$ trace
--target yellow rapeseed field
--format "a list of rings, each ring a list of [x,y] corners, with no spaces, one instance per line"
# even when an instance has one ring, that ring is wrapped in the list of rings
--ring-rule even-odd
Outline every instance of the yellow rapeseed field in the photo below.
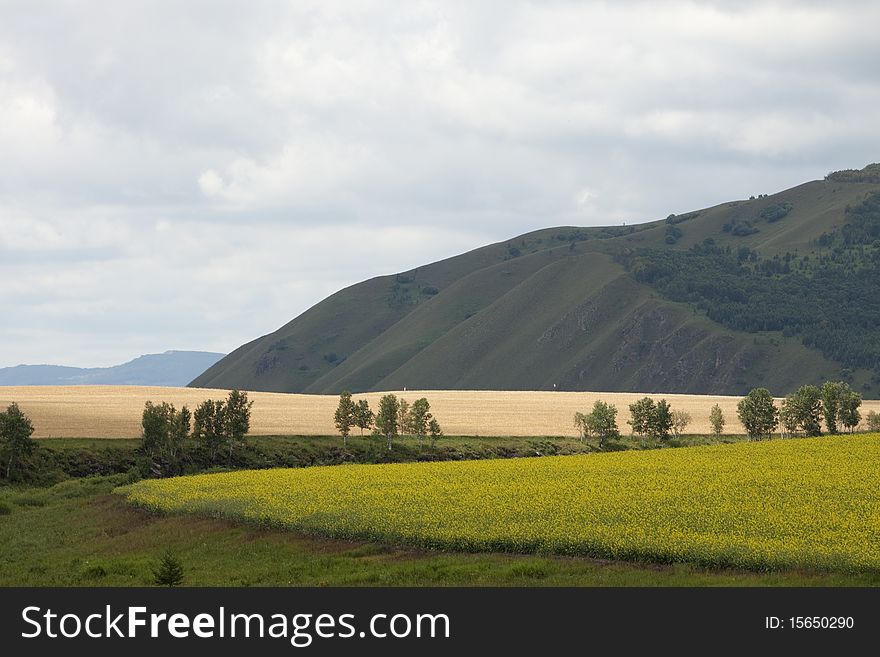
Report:
[[[628,405],[646,393],[496,391],[397,391],[398,395],[410,401],[425,396],[447,435],[484,436],[576,436],[572,418],[576,411],[588,412],[598,398],[618,407],[618,423],[622,432],[627,433]],[[191,409],[207,398],[225,398],[227,390],[125,386],[24,386],[20,387],[0,387],[0,409],[15,401],[35,424],[35,437],[134,438],[140,436],[140,421],[145,401],[168,401],[179,407],[186,403]],[[250,392],[248,397],[254,401],[250,434],[255,435],[332,435],[336,433],[332,416],[338,402],[338,396]],[[720,404],[726,419],[725,433],[745,433],[736,418],[736,405],[740,397],[651,393],[655,399],[666,398],[674,409],[688,411],[694,418],[686,433],[710,434],[709,414],[713,404]],[[375,411],[382,393],[366,393],[354,397],[367,399]],[[866,401],[861,409],[864,416],[870,410],[880,411],[880,401]]]
[[[356,465],[236,472],[142,481],[120,490],[135,504],[167,512],[196,512],[276,525],[336,537],[375,539],[441,549],[560,553],[764,569],[790,567],[855,571],[880,569],[880,434],[742,443],[704,447],[526,459],[375,465]]]

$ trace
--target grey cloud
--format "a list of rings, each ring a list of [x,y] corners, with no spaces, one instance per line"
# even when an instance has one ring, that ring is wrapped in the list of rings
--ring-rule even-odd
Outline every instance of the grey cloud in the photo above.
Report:
[[[638,221],[778,189],[877,159],[880,142],[874,117],[880,96],[877,74],[879,6],[869,2],[679,2],[551,3],[99,2],[35,4],[21,1],[0,6],[0,270],[13,284],[15,307],[1,337],[0,365],[51,360],[83,365],[111,364],[145,351],[184,348],[227,350],[276,327],[339,287],[549,225],[589,225]]]

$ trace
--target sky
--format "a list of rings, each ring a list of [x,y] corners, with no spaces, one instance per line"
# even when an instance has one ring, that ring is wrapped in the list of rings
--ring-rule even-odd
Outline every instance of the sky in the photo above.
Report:
[[[0,367],[29,362],[101,367],[169,349],[227,351],[274,330],[331,293],[372,276],[402,271],[541,227],[633,224],[787,187],[880,160],[879,2],[377,2],[173,1],[77,2],[0,1]]]

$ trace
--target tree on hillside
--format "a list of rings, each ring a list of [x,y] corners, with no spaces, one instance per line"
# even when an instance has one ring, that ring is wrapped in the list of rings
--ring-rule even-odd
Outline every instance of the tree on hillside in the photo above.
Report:
[[[350,432],[351,427],[355,424],[356,406],[349,391],[343,391],[340,395],[338,406],[334,414],[334,423],[343,438],[344,446],[347,442],[347,438]]]
[[[752,440],[757,440],[765,437],[769,438],[778,424],[778,410],[770,393],[766,388],[755,388],[750,391],[747,396],[738,403],[737,410],[738,417]]]
[[[627,422],[632,426],[632,431],[642,437],[648,435],[650,431],[650,424],[652,416],[656,413],[656,403],[649,397],[645,397],[628,406],[631,414],[631,419]]]
[[[375,424],[377,432],[386,437],[389,451],[391,449],[393,440],[398,434],[398,416],[400,408],[400,404],[395,394],[386,394],[380,399],[378,412],[375,419]]]
[[[375,418],[374,414],[370,408],[367,400],[359,400],[355,406],[354,415],[354,423],[361,431],[362,436],[364,431],[372,427]]]
[[[20,464],[24,456],[30,455],[36,447],[36,442],[32,437],[34,430],[33,425],[25,413],[21,411],[16,403],[11,403],[6,410],[0,414],[0,454],[5,462],[5,479],[9,479],[14,465]]]
[[[672,423],[672,429],[676,438],[680,437],[692,420],[691,414],[685,411],[679,410],[675,411],[672,411],[671,415]]]
[[[725,419],[722,410],[718,404],[714,404],[710,412],[709,420],[713,433],[716,437],[720,437],[725,423]]]

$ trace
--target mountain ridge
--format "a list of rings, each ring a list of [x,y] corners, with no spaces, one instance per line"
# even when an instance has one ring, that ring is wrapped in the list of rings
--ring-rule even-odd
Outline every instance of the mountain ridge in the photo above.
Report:
[[[100,368],[84,368],[43,364],[37,365],[19,365],[0,369],[0,386],[41,385],[148,385],[183,387],[199,374],[222,358],[225,354],[213,352],[170,350],[159,354],[145,354],[119,365]]]
[[[747,284],[806,294],[819,276],[838,276],[845,291],[861,298],[871,291],[840,268],[847,266],[874,268],[880,263],[880,242],[869,241],[880,221],[871,204],[880,197],[880,183],[860,179],[856,170],[843,181],[830,176],[772,194],[724,203],[664,219],[626,226],[586,227],[566,226],[542,229],[400,273],[376,277],[338,291],[273,332],[243,345],[195,379],[191,385],[273,391],[327,393],[391,389],[646,390],[738,395],[753,385],[768,385],[780,392],[824,378],[848,378],[868,393],[880,380],[879,346],[856,363],[838,348],[848,328],[830,312],[831,328],[812,325],[810,317],[771,318],[772,330],[737,330],[728,314],[749,308],[737,286]],[[872,306],[853,321],[869,325],[862,336],[875,337],[870,326],[878,312]]]

